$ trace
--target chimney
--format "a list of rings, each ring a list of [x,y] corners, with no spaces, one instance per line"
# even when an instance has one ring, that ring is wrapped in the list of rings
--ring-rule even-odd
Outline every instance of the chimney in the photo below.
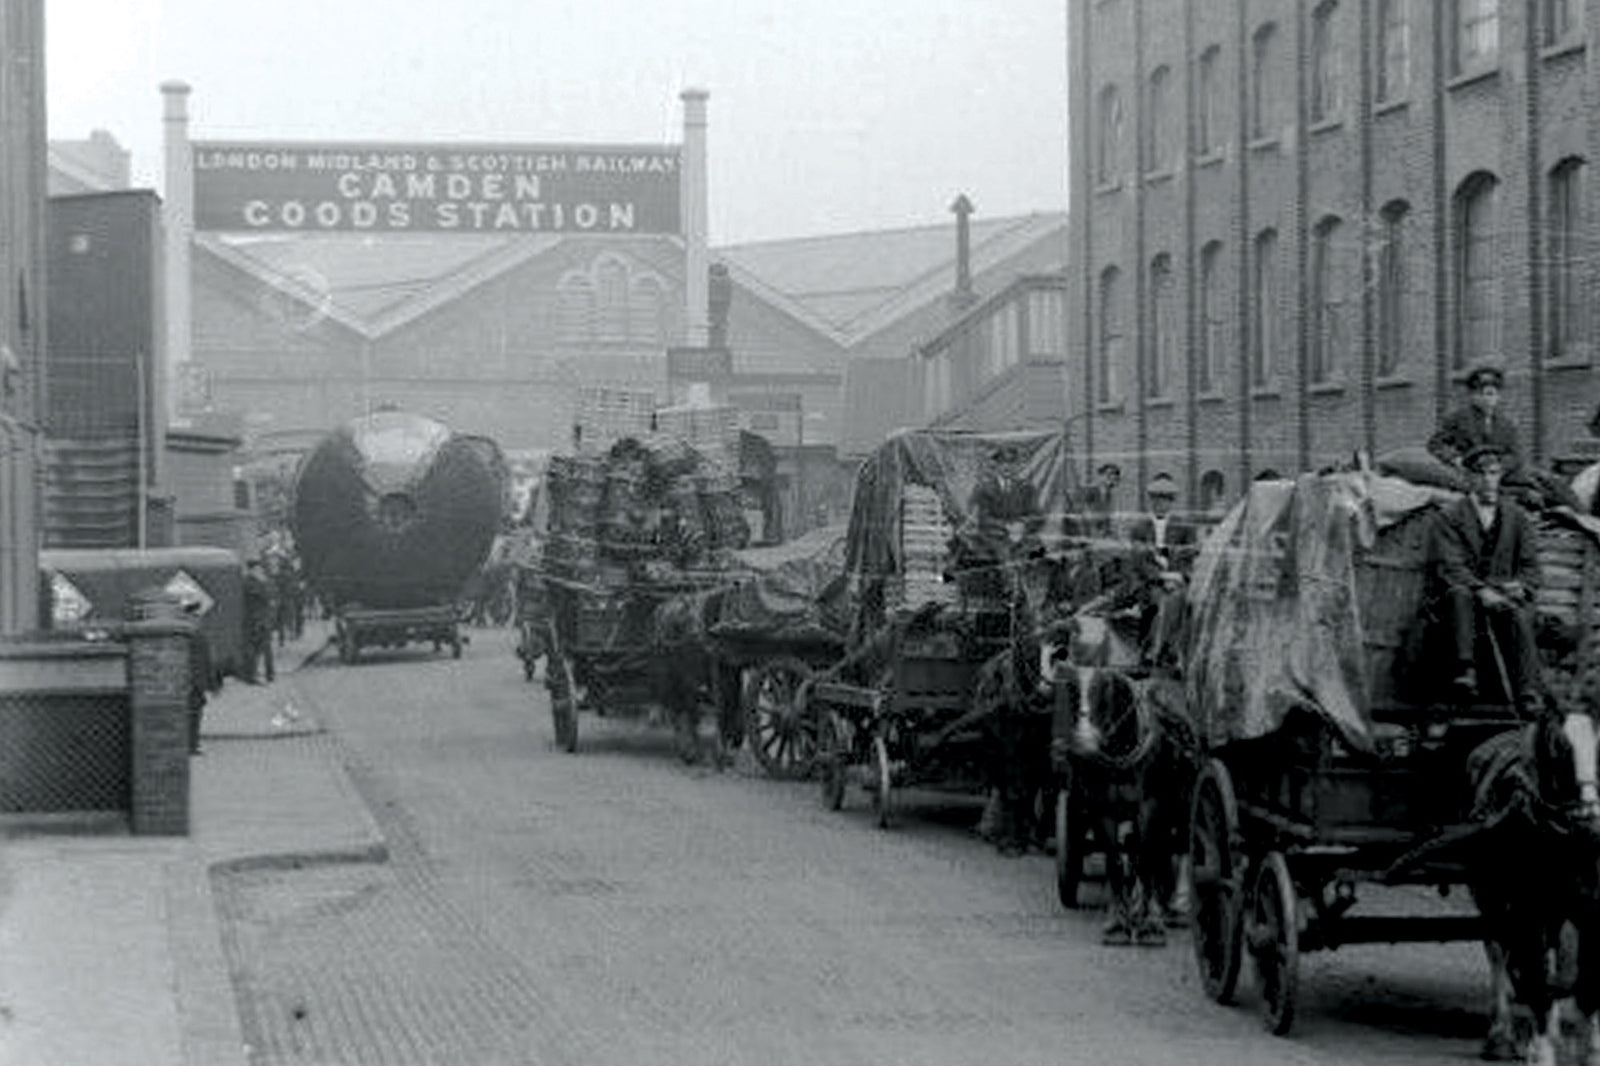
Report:
[[[949,301],[952,308],[958,311],[970,306],[977,300],[972,285],[970,255],[970,217],[974,210],[973,205],[965,194],[959,194],[949,209],[955,214],[957,222],[956,276],[955,287]]]

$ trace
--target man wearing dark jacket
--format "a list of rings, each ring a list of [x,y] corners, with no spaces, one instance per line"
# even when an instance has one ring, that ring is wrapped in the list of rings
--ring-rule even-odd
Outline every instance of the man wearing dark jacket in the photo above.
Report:
[[[1496,363],[1486,362],[1474,366],[1465,379],[1469,402],[1446,415],[1427,444],[1428,451],[1441,461],[1454,465],[1460,465],[1468,453],[1481,446],[1487,445],[1498,449],[1507,472],[1515,471],[1523,464],[1517,430],[1510,419],[1499,410],[1504,384],[1504,372]]]
[[[1534,624],[1534,597],[1540,578],[1533,525],[1524,511],[1500,494],[1500,481],[1506,470],[1499,447],[1482,443],[1462,457],[1471,482],[1470,493],[1448,505],[1437,517],[1430,552],[1429,574],[1433,601],[1445,624],[1453,657],[1448,674],[1461,698],[1476,697],[1480,681],[1475,665],[1476,636],[1481,627],[1488,637],[1501,687],[1509,689],[1504,695],[1526,712],[1539,706],[1542,691]]]

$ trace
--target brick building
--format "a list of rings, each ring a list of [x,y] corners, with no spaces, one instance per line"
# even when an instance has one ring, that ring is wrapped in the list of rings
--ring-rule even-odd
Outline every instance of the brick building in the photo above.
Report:
[[[1425,440],[1441,411],[1460,402],[1462,369],[1481,357],[1498,357],[1508,369],[1507,404],[1533,457],[1545,462],[1578,448],[1596,403],[1593,331],[1585,295],[1595,287],[1596,265],[1584,252],[1600,231],[1587,157],[1600,134],[1600,74],[1591,40],[1600,12],[1592,0],[1073,0],[1069,4],[1071,180],[1069,411],[1094,462],[1115,457],[1139,483],[1159,469],[1174,473],[1194,504],[1235,496],[1244,481],[1270,470],[1285,474]]]

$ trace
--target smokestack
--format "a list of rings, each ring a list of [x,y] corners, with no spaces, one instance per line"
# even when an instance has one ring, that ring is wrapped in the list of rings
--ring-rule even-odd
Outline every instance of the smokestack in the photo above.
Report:
[[[973,205],[965,194],[960,194],[950,206],[957,219],[956,282],[951,298],[951,305],[958,310],[970,305],[976,300],[972,285],[970,255],[970,216],[974,210]]]

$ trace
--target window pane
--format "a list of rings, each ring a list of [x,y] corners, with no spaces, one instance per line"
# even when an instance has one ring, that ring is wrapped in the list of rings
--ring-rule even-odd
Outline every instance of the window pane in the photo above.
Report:
[[[1581,183],[1583,168],[1579,161],[1569,161],[1556,169],[1551,176],[1548,229],[1550,273],[1548,342],[1551,354],[1557,357],[1572,353],[1581,336],[1580,256],[1578,251],[1582,232],[1582,206]]]
[[[1383,225],[1384,237],[1379,250],[1378,273],[1378,376],[1393,376],[1402,361],[1405,349],[1405,326],[1404,322],[1406,277],[1405,266],[1406,245],[1405,236],[1406,213],[1403,207],[1396,207],[1385,212]]]
[[[1100,402],[1112,402],[1119,394],[1119,368],[1123,355],[1123,331],[1119,317],[1119,273],[1114,267],[1102,274],[1100,309],[1100,343],[1097,390]]]
[[[1458,296],[1456,367],[1460,368],[1497,353],[1499,344],[1499,293],[1497,261],[1495,185],[1487,179],[1464,192],[1459,210]]]
[[[1498,0],[1456,0],[1457,25],[1456,42],[1457,69],[1461,70],[1492,62],[1498,54]]]
[[[1253,348],[1252,383],[1258,386],[1269,384],[1275,371],[1278,333],[1278,301],[1277,236],[1274,231],[1267,231],[1258,238],[1256,245],[1255,281],[1255,335]]]
[[[1402,98],[1409,91],[1409,0],[1384,0],[1380,26],[1381,35],[1378,96],[1379,100],[1392,100]]]
[[[1221,246],[1214,243],[1206,246],[1202,254],[1201,283],[1202,287],[1201,302],[1204,319],[1200,340],[1197,371],[1198,387],[1201,393],[1211,393],[1218,387],[1216,362],[1222,351],[1222,298],[1220,287]]]

